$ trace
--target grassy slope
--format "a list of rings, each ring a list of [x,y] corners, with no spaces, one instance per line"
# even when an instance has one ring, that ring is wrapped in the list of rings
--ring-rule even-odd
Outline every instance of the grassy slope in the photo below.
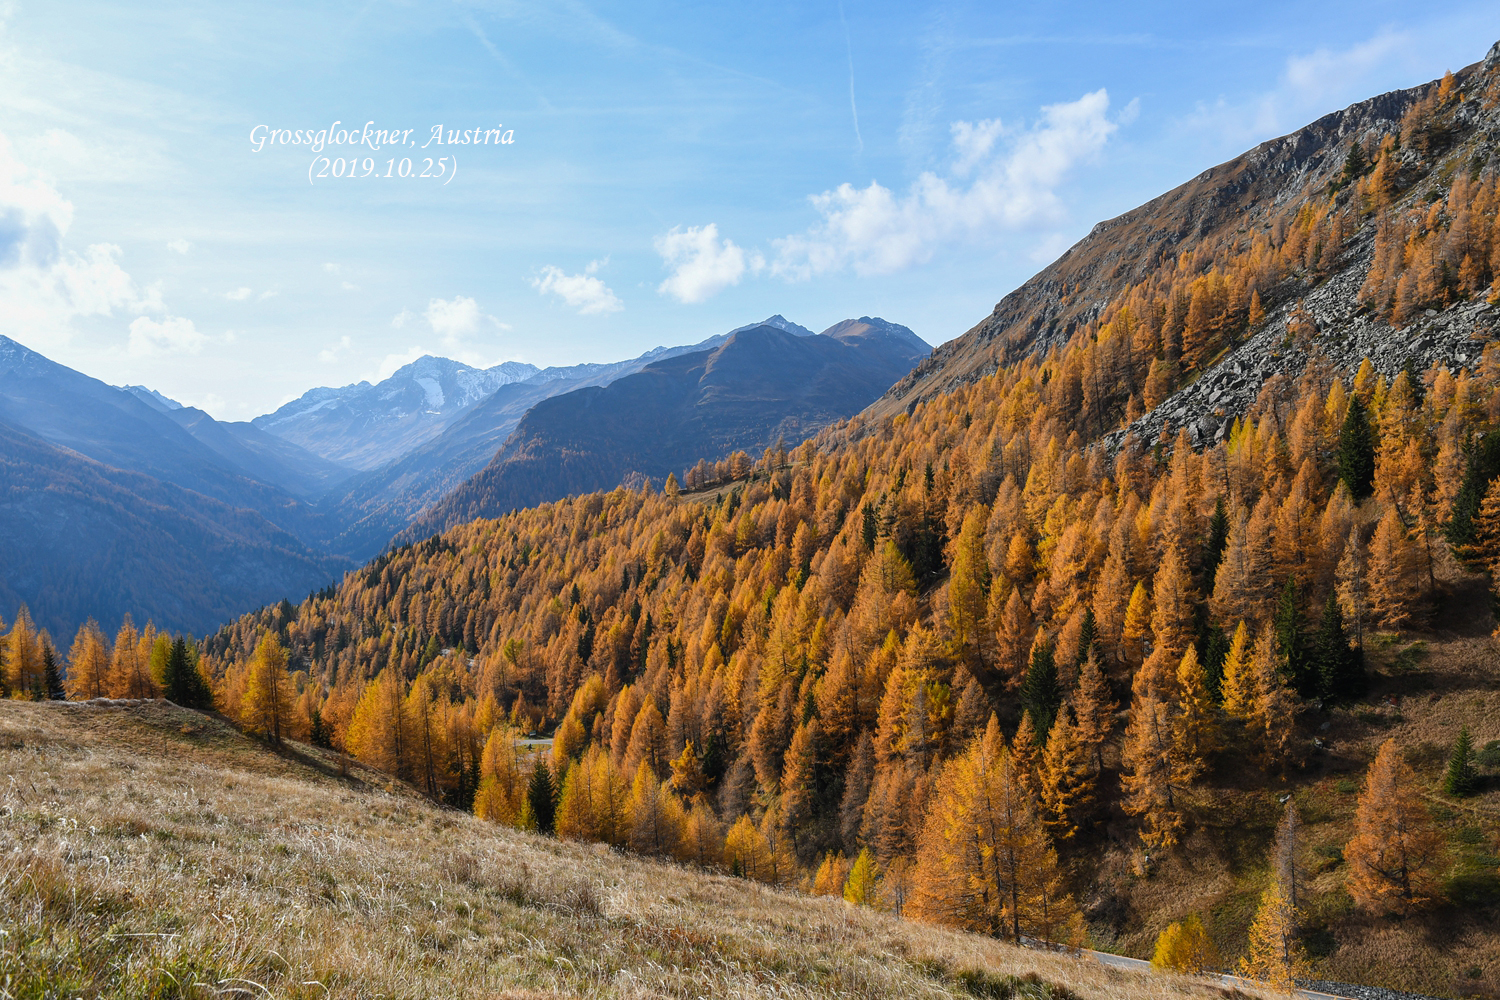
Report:
[[[1311,889],[1302,906],[1316,977],[1449,996],[1500,997],[1500,776],[1490,769],[1481,794],[1456,802],[1440,793],[1448,754],[1461,726],[1468,724],[1477,748],[1500,737],[1500,681],[1493,619],[1482,579],[1463,574],[1449,559],[1439,576],[1438,614],[1427,631],[1370,637],[1367,646],[1371,676],[1370,695],[1360,703],[1325,716],[1309,713],[1301,739],[1308,753],[1305,765],[1268,784],[1232,731],[1211,786],[1198,790],[1193,807],[1193,833],[1145,879],[1132,874],[1132,826],[1117,811],[1080,878],[1097,942],[1113,951],[1149,958],[1156,936],[1173,920],[1198,912],[1225,955],[1241,955],[1261,892],[1269,884],[1268,851],[1286,794],[1294,795],[1306,825],[1300,859]],[[1395,736],[1415,769],[1450,848],[1441,865],[1446,900],[1409,918],[1372,918],[1355,911],[1346,890],[1342,849],[1352,836],[1354,812],[1366,769],[1381,741]],[[1327,749],[1311,746],[1316,737]]]
[[[218,720],[163,704],[99,707],[0,701],[0,761],[8,778],[0,786],[0,980],[6,996],[484,996],[488,997],[787,996],[910,997],[984,996],[1187,997],[1222,993],[1188,980],[1106,970],[1086,960],[1019,950],[992,940],[911,924],[835,901],[779,892],[746,882],[509,831],[436,807],[371,771],[340,778],[335,760],[298,745],[277,756]]]

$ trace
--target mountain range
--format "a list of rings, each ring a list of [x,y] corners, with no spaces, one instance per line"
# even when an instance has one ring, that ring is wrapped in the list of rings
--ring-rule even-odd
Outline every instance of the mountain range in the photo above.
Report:
[[[753,444],[774,424],[793,435],[855,413],[926,354],[927,346],[911,336],[905,360],[876,337],[821,338],[779,316],[689,345],[661,347],[626,361],[541,369],[514,361],[481,370],[444,358],[421,357],[379,383],[315,389],[252,422],[223,422],[145,386],[113,387],[54,362],[11,339],[0,336],[0,461],[11,475],[0,511],[0,539],[8,540],[0,598],[10,615],[24,602],[41,626],[66,637],[91,613],[111,629],[126,612],[162,627],[200,632],[251,607],[307,593],[383,549],[416,518],[489,465],[531,408],[549,401],[551,419],[585,419],[592,396],[624,378],[733,345],[715,385],[726,407],[657,414],[659,431],[672,432],[672,419],[693,420],[673,463]],[[845,367],[827,371],[832,382],[810,396],[795,378],[779,387],[765,375],[801,365],[832,346]],[[634,470],[613,456],[597,460],[591,486]],[[759,415],[727,404],[737,379]],[[533,481],[549,496],[569,487]]]

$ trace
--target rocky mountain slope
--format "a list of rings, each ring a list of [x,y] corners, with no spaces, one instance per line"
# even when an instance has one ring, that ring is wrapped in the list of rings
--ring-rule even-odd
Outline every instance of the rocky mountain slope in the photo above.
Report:
[[[796,443],[855,410],[927,355],[930,348],[907,328],[877,318],[844,321],[818,336],[804,336],[768,323],[736,331],[718,348],[660,360],[605,387],[584,388],[543,401],[528,411],[511,437],[484,470],[455,490],[399,537],[405,540],[420,538],[457,523],[584,492],[611,488],[633,474],[661,481],[699,459],[718,460],[739,449],[757,454],[780,439]]]
[[[1267,377],[1299,373],[1314,353],[1346,371],[1367,356],[1387,374],[1407,357],[1396,345],[1415,345],[1418,367],[1438,357],[1462,368],[1478,359],[1479,350],[1466,338],[1475,328],[1490,329],[1494,321],[1482,302],[1470,302],[1445,315],[1425,312],[1392,330],[1358,295],[1372,262],[1379,220],[1356,182],[1369,173],[1383,139],[1391,139],[1386,195],[1423,211],[1462,174],[1479,175],[1500,136],[1494,76],[1500,65],[1499,42],[1482,61],[1453,74],[1451,80],[1381,95],[1328,115],[1287,136],[1270,140],[1121,216],[1095,225],[1090,234],[996,305],[992,313],[959,338],[944,344],[869,409],[870,418],[887,417],[993,372],[1011,360],[1061,347],[1081,332],[1093,336],[1102,318],[1133,289],[1147,286],[1195,255],[1212,256],[1226,245],[1248,245],[1257,235],[1274,243],[1300,205],[1331,202],[1336,209],[1364,209],[1357,229],[1343,234],[1338,260],[1306,267],[1279,287],[1259,289],[1268,315],[1249,342],[1238,342],[1210,377],[1187,371],[1195,383],[1138,425],[1139,434],[1154,435],[1164,426],[1186,426],[1198,441],[1220,435],[1227,418],[1243,411]],[[1283,343],[1297,300],[1304,297],[1319,336],[1316,351],[1304,342]],[[1353,146],[1360,145],[1362,166],[1349,160]]]

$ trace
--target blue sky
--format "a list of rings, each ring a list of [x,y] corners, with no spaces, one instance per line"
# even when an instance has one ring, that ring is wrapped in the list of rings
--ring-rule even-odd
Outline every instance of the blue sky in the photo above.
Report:
[[[937,344],[965,332],[1003,296],[1092,227],[1257,144],[1362,98],[1429,80],[1481,58],[1500,32],[1493,3],[1454,3],[1431,15],[1412,3],[1235,4],[753,3],[325,3],[87,2],[20,0],[0,9],[0,332],[112,384],[143,383],[225,419],[249,419],[315,386],[377,378],[423,352],[485,365],[515,358],[541,365],[622,359],[661,344],[689,343],[777,312],[816,330],[853,315],[883,315]],[[307,179],[313,151],[290,144],[252,150],[252,128],[320,130],[332,123],[412,131],[412,147],[363,152],[377,177]],[[418,149],[434,128],[514,130],[510,145],[447,147],[459,166],[450,182],[382,176],[409,156],[416,174],[436,148]]]

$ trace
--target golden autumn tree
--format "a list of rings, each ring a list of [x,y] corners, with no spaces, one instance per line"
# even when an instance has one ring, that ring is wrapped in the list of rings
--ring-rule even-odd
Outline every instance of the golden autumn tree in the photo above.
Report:
[[[1095,774],[1103,771],[1103,746],[1110,738],[1115,722],[1116,704],[1095,650],[1091,650],[1081,669],[1074,699],[1074,706],[1079,738],[1093,764]]]
[[[520,825],[527,789],[528,769],[523,769],[517,746],[517,733],[509,727],[501,725],[491,730],[482,754],[480,772],[480,782],[474,798],[474,812],[479,818],[506,825]]]
[[[913,909],[918,918],[1019,940],[1023,933],[1048,940],[1072,937],[1081,922],[1077,910],[1062,887],[1055,854],[1018,778],[993,715],[985,733],[963,754],[948,763],[935,786],[935,798],[924,825],[917,863]]]
[[[877,880],[880,873],[873,857],[868,849],[862,849],[850,868],[842,892],[845,901],[859,906],[869,906],[874,903]]]
[[[268,632],[259,641],[249,667],[245,694],[242,702],[240,722],[248,731],[265,736],[268,741],[274,744],[280,743],[284,735],[289,735],[293,692],[287,672],[287,653],[274,632]]]
[[[1068,706],[1064,706],[1050,732],[1038,768],[1038,782],[1043,823],[1054,840],[1060,842],[1070,839],[1077,833],[1079,823],[1092,807],[1095,781],[1092,748],[1084,742],[1080,728]]]
[[[1193,611],[1196,596],[1185,561],[1177,546],[1173,544],[1168,547],[1155,574],[1152,597],[1151,631],[1155,648],[1163,651],[1175,661],[1191,644],[1194,630]]]
[[[150,677],[148,660],[142,649],[142,636],[127,615],[115,638],[109,679],[110,697],[138,699],[154,697],[155,692]]]
[[[1235,630],[1224,662],[1221,685],[1222,705],[1225,714],[1231,718],[1244,720],[1250,718],[1255,706],[1257,694],[1252,662],[1249,631],[1245,622],[1241,620]]]
[[[629,828],[627,842],[632,851],[643,854],[662,856],[679,856],[682,852],[682,843],[687,817],[680,801],[657,777],[646,761],[642,760],[638,765],[626,805],[626,815]]]
[[[1131,704],[1122,753],[1123,774],[1121,779],[1125,795],[1123,807],[1128,814],[1139,817],[1143,824],[1142,839],[1150,849],[1169,849],[1176,844],[1183,824],[1181,793],[1190,783],[1193,773],[1190,762],[1184,761],[1174,739],[1172,715],[1166,703],[1149,693],[1136,698]]]
[[[1219,964],[1219,953],[1212,940],[1195,913],[1180,921],[1173,921],[1158,937],[1151,962],[1152,967],[1190,974],[1199,974],[1216,970]]]
[[[1278,881],[1262,893],[1260,904],[1250,929],[1247,953],[1238,966],[1238,975],[1264,984],[1277,991],[1290,994],[1297,989],[1296,978],[1305,973],[1305,962],[1296,935],[1296,912]]]
[[[94,619],[90,618],[79,630],[70,651],[66,687],[68,698],[75,700],[84,700],[105,697],[108,691],[110,662],[108,641]]]
[[[346,748],[358,759],[371,766],[392,774],[403,775],[410,755],[410,727],[404,713],[405,688],[395,670],[388,668],[377,677],[366,683],[356,703],[345,737]]]
[[[31,697],[34,692],[41,691],[43,679],[42,644],[37,630],[26,607],[23,603],[4,643],[4,681],[10,690],[23,697]]]
[[[1369,770],[1357,805],[1354,836],[1343,851],[1349,870],[1346,886],[1357,905],[1374,913],[1406,913],[1431,901],[1437,892],[1437,867],[1444,844],[1418,793],[1416,777],[1401,756],[1394,737],[1383,742]]]

